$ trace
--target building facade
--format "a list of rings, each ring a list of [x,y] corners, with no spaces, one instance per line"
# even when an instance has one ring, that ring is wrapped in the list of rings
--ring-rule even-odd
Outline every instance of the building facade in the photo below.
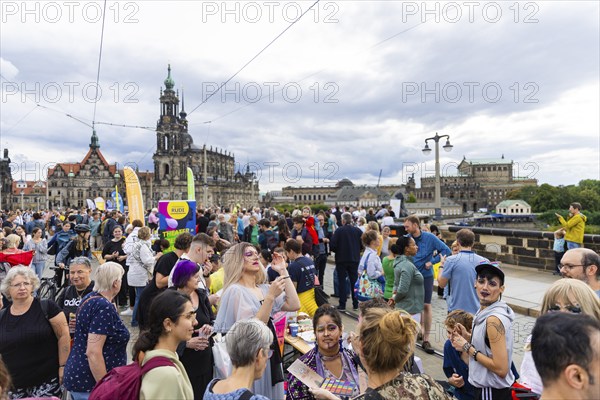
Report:
[[[88,151],[82,161],[71,163],[60,163],[49,169],[47,177],[49,208],[54,208],[74,207],[78,208],[87,207],[86,199],[95,200],[98,196],[108,200],[117,185],[121,193],[124,186],[116,164],[109,164],[101,152],[98,137],[95,131],[93,131]]]
[[[293,201],[289,201],[298,204],[317,204],[359,206],[367,207],[388,204],[397,192],[406,192],[408,185],[390,185],[372,186],[364,185],[356,186],[353,182],[346,178],[337,182],[335,186],[314,186],[310,187],[302,186],[297,187],[289,186],[282,189],[280,196]]]
[[[502,201],[506,198],[507,193],[528,185],[537,185],[537,179],[517,177],[513,175],[514,164],[512,160],[506,160],[503,155],[501,159],[490,159],[468,160],[464,157],[458,166],[458,172],[455,176],[440,176],[441,196],[445,197],[461,206],[463,213],[483,209],[492,210]],[[435,192],[435,178],[431,177],[421,178],[421,187],[414,190],[418,202],[434,202]]]
[[[505,200],[497,204],[496,209],[497,214],[511,215],[527,215],[531,214],[531,207],[528,203],[523,200]]]
[[[174,90],[175,84],[171,76],[171,69],[169,65],[168,75],[164,82],[166,90],[160,92],[161,111],[156,126],[156,150],[153,155],[154,171],[137,172],[144,199],[144,206],[148,209],[155,207],[160,200],[187,200],[187,167],[191,168],[194,174],[197,207],[216,205],[227,206],[238,204],[248,207],[256,205],[258,201],[259,187],[255,175],[249,171],[235,171],[235,160],[233,154],[210,146],[197,147],[188,131],[187,114],[184,109],[183,92],[180,111],[179,93]],[[122,170],[118,169],[117,164],[109,164],[101,153],[98,138],[94,130],[88,152],[81,162],[71,163],[61,163],[48,170],[48,196],[50,208],[63,207],[87,207],[86,199],[94,199],[98,197],[109,199],[117,186],[126,206],[126,191]],[[202,201],[206,192],[206,204]]]
[[[12,196],[10,209],[19,209],[24,210],[28,209],[37,210],[44,209],[46,205],[47,195],[46,186],[46,182],[42,181],[29,181],[20,180],[12,182]]]

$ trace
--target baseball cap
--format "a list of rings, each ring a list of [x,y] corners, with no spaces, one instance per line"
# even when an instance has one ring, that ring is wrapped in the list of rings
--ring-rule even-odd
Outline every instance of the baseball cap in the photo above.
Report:
[[[499,262],[492,262],[485,260],[476,265],[475,269],[478,275],[485,271],[487,271],[499,277],[501,281],[501,284],[504,284],[505,279],[505,275],[500,266]]]

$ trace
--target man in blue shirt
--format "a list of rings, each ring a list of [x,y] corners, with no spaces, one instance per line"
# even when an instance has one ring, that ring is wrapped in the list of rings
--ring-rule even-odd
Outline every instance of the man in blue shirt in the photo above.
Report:
[[[429,338],[432,322],[432,312],[431,303],[433,288],[433,270],[432,266],[441,260],[440,255],[447,256],[451,254],[449,247],[431,233],[421,231],[418,217],[411,215],[405,219],[404,224],[405,230],[415,241],[418,247],[418,252],[413,258],[413,263],[421,273],[424,279],[424,290],[425,294],[424,305],[421,321],[421,326],[423,334],[423,339],[422,348],[429,354],[433,354],[434,350],[429,342]]]
[[[475,234],[470,229],[462,229],[457,232],[456,237],[459,247],[459,253],[448,257],[440,268],[441,273],[438,276],[438,286],[442,288],[449,284],[449,293],[447,297],[448,313],[457,310],[463,310],[475,315],[481,306],[475,290],[474,285],[477,275],[474,267],[484,261],[490,261],[472,252],[472,248],[475,240]]]

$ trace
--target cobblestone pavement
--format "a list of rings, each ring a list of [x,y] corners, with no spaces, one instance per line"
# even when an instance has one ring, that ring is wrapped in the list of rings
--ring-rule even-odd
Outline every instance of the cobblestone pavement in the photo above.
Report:
[[[432,345],[440,354],[431,355],[426,353],[417,346],[416,355],[421,358],[425,372],[434,378],[440,380],[446,380],[442,367],[443,361],[442,357],[444,344],[447,339],[446,331],[443,323],[447,314],[447,308],[445,300],[437,296],[435,291],[432,301],[433,315],[432,332],[430,337],[430,341]],[[513,324],[514,345],[513,358],[513,362],[519,370],[523,356],[523,344],[526,338],[530,333],[535,323],[535,318],[519,314],[515,314],[515,320]],[[328,262],[326,269],[324,287],[326,292],[330,294],[333,293],[333,275],[334,265]],[[356,319],[343,314],[344,327],[346,331],[355,329],[357,323]],[[338,305],[337,298],[330,298],[330,302],[334,305]]]

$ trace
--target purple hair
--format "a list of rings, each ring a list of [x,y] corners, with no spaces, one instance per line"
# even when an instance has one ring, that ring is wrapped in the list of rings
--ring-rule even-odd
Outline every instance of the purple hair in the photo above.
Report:
[[[172,280],[173,284],[176,288],[180,288],[184,287],[190,278],[200,271],[200,268],[198,264],[190,260],[185,260],[185,259],[177,262],[174,268]]]

